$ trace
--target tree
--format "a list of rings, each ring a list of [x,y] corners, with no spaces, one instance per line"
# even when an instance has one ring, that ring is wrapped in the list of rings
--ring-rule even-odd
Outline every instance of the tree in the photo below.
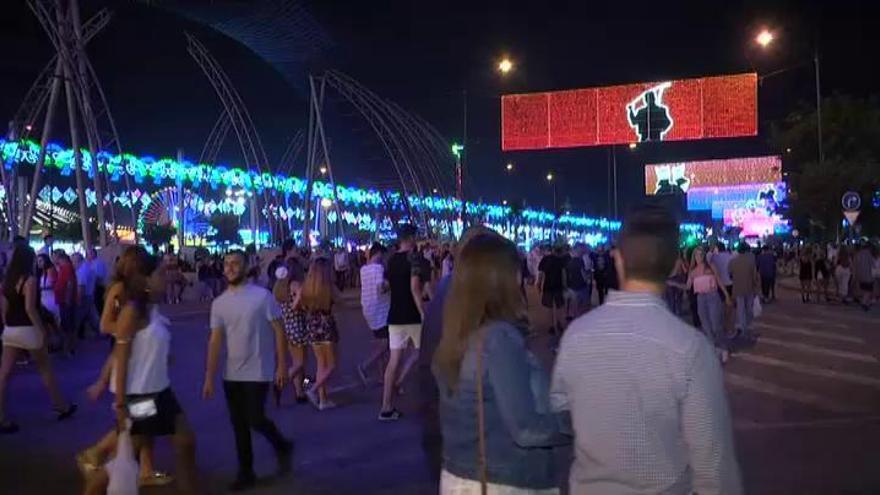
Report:
[[[167,224],[157,224],[147,223],[144,228],[143,237],[144,241],[150,244],[153,248],[154,253],[158,252],[160,246],[167,246],[175,236],[177,232],[176,228],[169,223]]]
[[[880,185],[880,102],[875,98],[864,99],[837,94],[822,99],[822,119],[824,159],[820,165],[818,158],[815,108],[802,107],[788,115],[783,121],[772,126],[771,143],[775,148],[785,152],[791,190],[789,197],[789,215],[796,228],[814,238],[829,239],[835,237],[842,218],[841,195],[851,189],[862,196],[862,212],[859,220],[866,234],[880,232],[880,212],[871,206],[871,198]]]
[[[212,232],[209,237],[215,243],[227,245],[232,244],[241,244],[242,240],[239,232],[240,224],[239,218],[233,214],[219,214],[211,217],[210,224],[212,228]]]
[[[83,241],[81,222],[76,221],[74,222],[70,222],[60,223],[56,225],[53,231],[54,237],[59,240],[75,243]],[[97,242],[98,238],[98,231],[96,222],[88,222],[87,226],[92,242]]]

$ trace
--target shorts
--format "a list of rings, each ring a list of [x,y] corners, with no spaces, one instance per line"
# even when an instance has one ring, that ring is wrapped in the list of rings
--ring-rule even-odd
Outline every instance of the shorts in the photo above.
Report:
[[[174,393],[170,387],[157,393],[151,394],[136,394],[126,395],[126,405],[139,400],[150,399],[154,400],[156,407],[156,414],[147,418],[139,419],[132,418],[131,434],[152,437],[172,435],[176,433],[177,417],[183,413]]]
[[[566,297],[567,299],[575,301],[576,304],[581,306],[586,305],[589,301],[590,292],[588,288],[584,288],[580,289],[568,289],[566,292]]]
[[[378,329],[372,329],[374,339],[381,340],[389,340],[389,328],[387,325],[383,327]]]
[[[411,340],[414,348],[419,350],[421,339],[421,333],[422,327],[420,323],[415,324],[395,325],[388,325],[389,343],[389,349],[396,350],[405,349],[408,340]]]
[[[43,333],[34,326],[8,326],[3,330],[2,339],[3,346],[12,347],[29,351],[35,351],[43,348],[44,338]]]
[[[542,297],[542,303],[545,307],[550,308],[557,307],[555,308],[560,308],[564,306],[564,294],[562,290],[555,290],[553,291],[547,291],[543,292]]]

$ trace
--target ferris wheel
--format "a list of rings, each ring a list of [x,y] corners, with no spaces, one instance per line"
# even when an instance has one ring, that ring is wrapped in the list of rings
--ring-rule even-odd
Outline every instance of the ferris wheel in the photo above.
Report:
[[[151,194],[149,204],[142,208],[138,223],[138,230],[142,233],[145,226],[149,224],[164,225],[173,225],[179,229],[179,219],[178,214],[179,208],[183,208],[184,233],[186,237],[206,238],[209,232],[210,224],[208,217],[204,214],[203,201],[198,195],[188,189],[184,189],[182,196],[176,187],[165,187]]]

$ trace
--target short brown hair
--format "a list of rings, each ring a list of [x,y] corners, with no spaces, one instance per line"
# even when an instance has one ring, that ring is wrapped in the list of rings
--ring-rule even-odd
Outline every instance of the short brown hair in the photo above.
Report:
[[[620,250],[623,260],[626,278],[662,283],[668,278],[678,255],[679,230],[678,221],[664,208],[656,206],[644,206],[633,210],[626,217],[619,240]]]

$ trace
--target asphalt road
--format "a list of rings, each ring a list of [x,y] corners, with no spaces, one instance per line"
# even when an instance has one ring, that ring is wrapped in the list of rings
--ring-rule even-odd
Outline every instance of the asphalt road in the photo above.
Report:
[[[795,294],[780,290],[781,301],[767,306],[756,327],[762,335],[757,347],[738,353],[725,369],[729,399],[734,414],[737,451],[749,494],[880,494],[880,364],[880,308],[867,313],[853,307],[802,304]],[[379,386],[362,387],[354,369],[372,343],[357,306],[357,294],[351,291],[337,313],[341,332],[338,373],[332,381],[339,408],[321,413],[307,405],[295,405],[288,395],[280,406],[267,408],[282,430],[296,442],[294,475],[284,479],[267,479],[253,494],[436,494],[424,456],[413,383],[400,401],[405,417],[397,423],[378,423]],[[77,417],[66,423],[55,423],[37,373],[30,367],[19,367],[9,389],[8,412],[23,428],[17,435],[0,437],[0,494],[75,494],[82,488],[73,455],[113,425],[109,396],[94,404],[87,401],[83,391],[93,381],[110,347],[105,341],[89,341],[75,358],[53,360],[63,388],[82,405]],[[197,434],[199,470],[209,493],[221,493],[236,471],[233,437],[222,395],[209,402],[200,398],[208,320],[206,303],[188,303],[162,309],[173,321],[174,345],[173,386]],[[254,436],[258,474],[270,475],[275,465],[269,445]],[[159,466],[171,471],[170,442],[160,441],[157,448]],[[548,339],[539,336],[533,345],[549,362]],[[542,315],[535,312],[536,328],[546,328]],[[144,494],[174,493],[169,489],[144,490]]]

